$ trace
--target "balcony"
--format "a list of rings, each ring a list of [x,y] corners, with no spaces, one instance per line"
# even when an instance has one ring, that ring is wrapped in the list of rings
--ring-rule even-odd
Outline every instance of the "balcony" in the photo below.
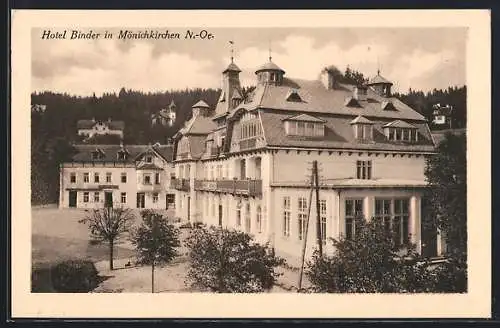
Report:
[[[182,152],[177,154],[177,158],[178,160],[187,159],[189,158],[189,152]]]
[[[220,147],[211,147],[209,152],[209,156],[214,157],[216,157],[220,155]]]
[[[172,179],[171,181],[171,185],[174,189],[182,191],[190,191],[189,179]]]
[[[160,192],[164,190],[165,188],[160,184],[138,184],[137,189],[142,192]]]
[[[253,139],[248,139],[240,140],[239,143],[240,150],[245,150],[252,149],[256,147],[257,142],[256,138],[251,138]]]
[[[256,196],[260,196],[262,193],[262,180],[195,180],[195,184],[194,188],[198,191],[208,191],[224,193],[228,193],[237,195]]]

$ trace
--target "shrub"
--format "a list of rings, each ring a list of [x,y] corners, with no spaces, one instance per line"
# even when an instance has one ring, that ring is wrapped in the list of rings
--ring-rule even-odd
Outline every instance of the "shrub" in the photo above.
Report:
[[[212,227],[207,229],[202,226],[192,230],[185,243],[189,250],[190,265],[187,281],[191,286],[222,293],[228,293],[237,292],[241,293],[262,292],[273,287],[279,274],[274,271],[276,267],[283,264],[284,260],[275,256],[269,249],[267,245],[263,246],[255,242],[251,236],[242,232]]]
[[[47,266],[33,266],[31,274],[31,293],[49,293],[56,292],[52,285],[51,274],[51,265]]]
[[[92,261],[84,260],[67,260],[62,262],[61,262],[52,267],[50,272],[52,284],[56,292],[78,293],[89,292],[98,286],[98,273]]]

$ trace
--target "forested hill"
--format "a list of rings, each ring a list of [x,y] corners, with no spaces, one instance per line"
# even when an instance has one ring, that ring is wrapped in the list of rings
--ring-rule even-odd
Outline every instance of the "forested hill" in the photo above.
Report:
[[[214,109],[220,91],[215,89],[188,89],[180,91],[169,91],[158,93],[146,93],[122,89],[119,93],[105,94],[100,97],[93,96],[89,97],[79,97],[49,92],[35,93],[31,95],[31,104],[41,104],[46,105],[46,112],[42,115],[32,115],[32,120],[36,121],[32,129],[33,134],[46,136],[47,138],[62,137],[70,141],[77,141],[77,133],[76,124],[79,119],[109,120],[108,119],[125,121],[124,144],[156,142],[165,143],[167,138],[171,137],[191,115],[191,106],[202,99]],[[169,106],[173,99],[177,107],[177,118],[175,124],[171,127],[151,127],[151,114]],[[39,131],[33,129],[39,127]]]

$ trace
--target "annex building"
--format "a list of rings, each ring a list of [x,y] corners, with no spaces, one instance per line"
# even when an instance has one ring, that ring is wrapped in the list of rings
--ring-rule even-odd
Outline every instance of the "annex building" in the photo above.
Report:
[[[101,208],[107,206],[113,206],[144,209],[144,208],[161,210],[171,208],[175,205],[174,199],[175,195],[170,183],[173,177],[174,167],[172,162],[173,150],[172,145],[120,145],[74,145],[76,152],[71,161],[61,164],[60,169],[60,191],[59,208]]]
[[[286,71],[270,60],[255,71],[256,89],[248,95],[244,95],[239,78],[240,70],[233,60],[222,73],[222,89],[216,108],[210,108],[202,99],[193,106],[193,116],[175,136],[175,163],[176,215],[185,220],[239,229],[254,235],[259,242],[269,242],[279,254],[299,257],[306,229],[305,225],[309,210],[310,180],[312,161],[318,161],[320,189],[319,195],[321,240],[329,252],[327,238],[355,238],[356,231],[355,217],[361,215],[368,219],[375,217],[382,218],[387,228],[395,232],[399,243],[414,242],[420,252],[424,246],[437,254],[441,253],[440,238],[427,241],[423,236],[421,221],[422,197],[426,184],[424,173],[426,158],[434,153],[435,147],[426,118],[390,94],[393,83],[378,73],[365,85],[353,85],[341,83],[333,71],[325,69],[318,80],[303,80],[286,77]],[[312,204],[307,253],[309,256],[316,240],[316,208]]]

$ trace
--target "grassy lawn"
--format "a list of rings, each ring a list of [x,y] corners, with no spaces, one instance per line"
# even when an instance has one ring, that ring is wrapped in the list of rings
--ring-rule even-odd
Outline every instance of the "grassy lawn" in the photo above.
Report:
[[[32,261],[34,265],[51,262],[55,262],[66,259],[74,258],[89,259],[95,262],[108,259],[108,249],[107,245],[91,245],[89,242],[89,232],[87,226],[78,222],[87,213],[83,210],[77,209],[59,209],[52,207],[45,208],[32,208]],[[135,253],[127,243],[121,245],[119,244],[115,247],[114,256],[115,259],[134,257]]]

